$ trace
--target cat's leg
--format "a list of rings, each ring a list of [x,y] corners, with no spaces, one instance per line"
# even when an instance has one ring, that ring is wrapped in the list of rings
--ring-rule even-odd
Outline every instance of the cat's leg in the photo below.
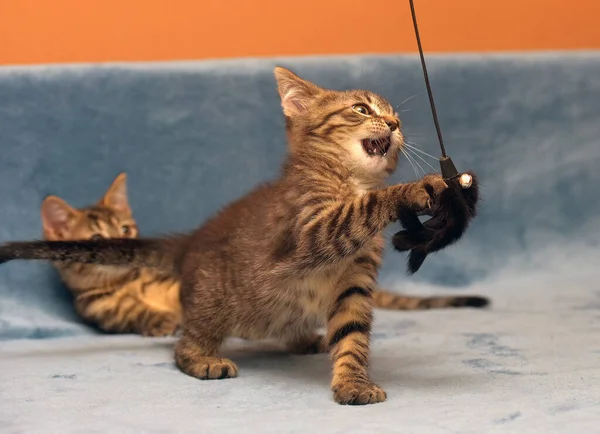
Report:
[[[316,333],[311,333],[305,336],[299,336],[289,340],[286,344],[286,347],[290,353],[299,355],[308,354],[326,353],[328,349],[324,336]]]
[[[138,298],[141,305],[145,306],[137,320],[135,326],[138,333],[145,336],[170,336],[175,334],[180,328],[182,322],[181,305],[179,298],[179,283],[155,276],[153,276],[153,280],[137,285],[132,288]]]
[[[210,291],[216,284],[209,279],[199,280],[183,280],[181,290],[181,305],[183,309],[183,321],[181,337],[175,346],[175,361],[180,370],[186,374],[199,379],[220,379],[237,377],[238,368],[231,360],[217,356],[219,348],[228,334],[227,323],[230,317],[225,309],[226,303],[219,291]]]
[[[216,379],[233,378],[237,376],[238,370],[236,364],[229,359],[216,356],[217,352],[225,336],[220,336],[213,334],[199,335],[184,327],[182,336],[175,346],[175,356],[176,364],[183,373],[199,379]]]
[[[154,310],[149,308],[141,312],[135,325],[136,332],[144,336],[157,337],[172,336],[177,332],[180,326],[181,320],[179,316],[172,312]]]
[[[372,289],[375,283],[370,273],[366,273],[361,267],[355,266],[339,285],[337,289],[337,296],[329,311],[327,327],[327,340],[330,354],[333,364],[333,376],[331,385],[335,401],[341,404],[363,405],[381,402],[387,398],[386,393],[369,378],[368,371],[370,331],[373,317],[372,312]]]
[[[128,295],[126,291],[115,290],[109,287],[89,290],[75,296],[75,309],[80,316],[101,330],[108,333],[138,333],[136,326],[136,322],[143,310],[143,304],[139,303],[137,299]]]
[[[90,290],[76,296],[75,301],[76,311],[85,319],[91,322],[103,331],[111,333],[134,333],[146,336],[166,336],[173,335],[179,327],[181,321],[179,315],[175,312],[157,309],[138,297],[136,293],[132,294],[127,287],[119,290],[109,288]]]

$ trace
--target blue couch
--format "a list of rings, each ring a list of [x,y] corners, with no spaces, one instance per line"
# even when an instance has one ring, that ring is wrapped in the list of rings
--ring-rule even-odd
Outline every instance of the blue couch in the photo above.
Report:
[[[428,56],[428,64],[447,147],[459,169],[473,169],[480,175],[484,199],[479,216],[460,243],[430,258],[415,277],[405,277],[405,256],[388,250],[380,282],[389,289],[416,294],[441,293],[481,293],[493,298],[491,309],[377,313],[372,346],[372,376],[390,396],[386,403],[360,408],[343,407],[333,403],[329,389],[329,363],[325,355],[292,356],[267,343],[229,342],[226,351],[239,363],[240,377],[234,380],[203,382],[182,375],[172,366],[172,340],[102,335],[78,321],[68,294],[48,264],[18,261],[0,267],[0,432],[275,432],[441,432],[589,432],[600,427],[600,260],[600,52]],[[272,71],[274,64],[288,66],[306,78],[331,88],[363,87],[383,94],[400,107],[407,138],[432,155],[439,155],[418,58],[414,56],[353,56],[345,57],[0,68],[0,241],[38,238],[42,234],[38,208],[45,195],[57,194],[76,207],[96,201],[119,171],[128,172],[130,201],[144,235],[190,229],[262,180],[276,176],[286,149],[282,117]],[[404,159],[393,181],[414,180],[415,172]]]

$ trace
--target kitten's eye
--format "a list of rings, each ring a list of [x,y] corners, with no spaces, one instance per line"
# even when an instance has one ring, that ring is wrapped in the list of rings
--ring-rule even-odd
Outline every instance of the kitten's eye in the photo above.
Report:
[[[127,225],[125,225],[121,227],[121,233],[124,235],[129,235],[131,232],[131,228]]]
[[[356,112],[366,116],[370,115],[371,111],[369,107],[367,105],[363,104],[356,104],[351,108]]]
[[[99,240],[105,238],[101,235],[99,234],[95,234],[89,239],[94,240]]]

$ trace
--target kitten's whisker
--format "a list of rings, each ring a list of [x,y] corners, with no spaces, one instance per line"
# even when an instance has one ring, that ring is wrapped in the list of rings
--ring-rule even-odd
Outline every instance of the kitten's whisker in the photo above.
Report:
[[[404,100],[399,104],[395,107],[397,108],[401,106],[412,99],[419,95],[421,93],[417,93],[409,97]]]
[[[418,167],[420,168],[423,173],[423,175],[426,175],[427,173],[419,163],[419,162],[413,159],[413,160]]]
[[[419,177],[418,173],[412,159],[411,158],[406,152],[404,149],[401,149],[402,154],[403,153],[407,160],[410,164],[413,169],[416,178],[418,179]]]
[[[437,161],[439,161],[439,158],[425,152],[413,145],[411,145],[412,142],[405,141],[405,143],[404,143],[406,147],[412,149],[412,150],[420,153],[433,159]]]
[[[431,168],[437,173],[437,169],[434,167],[422,157],[414,151],[414,149],[410,147],[407,147],[406,150],[408,152],[412,152],[412,154],[418,158],[426,164]]]
[[[415,165],[414,164],[412,159],[403,151],[403,153],[405,156],[407,160],[411,166],[415,175],[416,180],[417,179],[419,178],[419,174],[418,173]]]

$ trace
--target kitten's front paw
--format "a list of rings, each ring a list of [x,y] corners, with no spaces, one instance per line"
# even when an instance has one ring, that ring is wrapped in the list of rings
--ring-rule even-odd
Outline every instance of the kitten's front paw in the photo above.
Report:
[[[354,379],[349,379],[349,380],[333,385],[332,389],[334,393],[334,400],[340,404],[345,405],[362,405],[378,403],[386,400],[387,396],[385,391],[375,384],[369,381]]]
[[[448,186],[443,179],[441,175],[427,175],[420,180],[416,182],[414,196],[411,201],[413,206],[413,211],[419,214],[429,214],[436,202],[442,192],[448,188]]]

